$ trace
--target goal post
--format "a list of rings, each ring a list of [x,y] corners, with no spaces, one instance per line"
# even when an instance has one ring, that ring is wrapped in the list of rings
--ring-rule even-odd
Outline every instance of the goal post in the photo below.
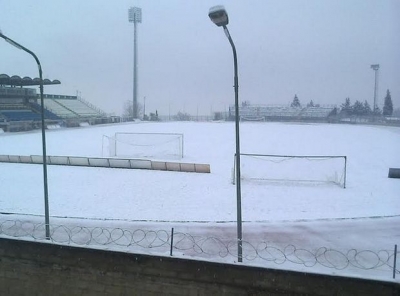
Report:
[[[103,134],[102,147],[102,156],[121,157],[151,158],[156,159],[181,159],[184,155],[184,138],[183,134],[177,133],[132,133],[118,132],[110,137]]]
[[[262,122],[266,121],[266,118],[263,116],[241,116],[240,119],[240,121],[247,121],[258,122]]]
[[[240,166],[241,176],[241,180],[265,181],[281,183],[296,184],[333,184],[346,188],[347,160],[346,156],[326,155],[322,156],[310,155],[278,155],[256,154],[241,154]],[[232,172],[232,183],[235,184],[236,178],[236,153],[234,159],[234,166]]]

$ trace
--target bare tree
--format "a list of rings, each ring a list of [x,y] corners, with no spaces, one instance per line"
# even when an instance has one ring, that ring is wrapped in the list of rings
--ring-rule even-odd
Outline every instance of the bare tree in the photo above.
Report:
[[[131,101],[125,101],[123,108],[123,117],[133,118],[133,102]],[[143,112],[143,108],[142,104],[138,102],[137,105],[137,110],[139,118],[140,118],[144,117],[141,115]]]

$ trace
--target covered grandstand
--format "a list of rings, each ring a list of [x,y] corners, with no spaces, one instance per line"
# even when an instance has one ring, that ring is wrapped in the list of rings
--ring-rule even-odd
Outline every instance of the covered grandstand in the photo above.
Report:
[[[44,95],[44,105],[46,109],[52,112],[58,116],[64,119],[79,118],[101,118],[106,117],[106,113],[93,105],[87,102],[76,96],[56,95]],[[39,99],[37,103],[40,103]]]
[[[322,106],[298,108],[286,106],[253,105],[245,105],[239,107],[239,115],[241,121],[295,121],[328,122],[332,116],[336,116],[336,106],[332,105],[328,106]],[[235,114],[235,107],[231,106],[229,109],[229,118],[234,118]]]
[[[40,128],[41,124],[41,103],[40,96],[32,86],[36,86],[40,85],[40,78],[21,77],[16,75],[12,76],[5,74],[0,74],[0,128],[6,131],[20,131]],[[88,102],[76,96],[71,96],[44,94],[43,98],[44,104],[44,116],[46,126],[79,126],[80,123],[85,122],[91,124],[106,123],[107,119],[106,113]],[[43,79],[43,85],[56,85],[62,83],[58,80]]]

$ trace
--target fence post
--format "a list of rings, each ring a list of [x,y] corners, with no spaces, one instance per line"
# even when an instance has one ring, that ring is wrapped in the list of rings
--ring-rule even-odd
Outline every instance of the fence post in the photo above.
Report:
[[[170,256],[173,256],[173,240],[174,228],[172,228],[171,231],[171,239],[170,252]]]
[[[397,244],[395,244],[394,254],[394,258],[393,271],[393,279],[395,279],[396,272],[396,268],[397,254]]]
[[[347,156],[344,157],[345,161],[345,165],[344,176],[344,188],[346,188],[347,171]]]

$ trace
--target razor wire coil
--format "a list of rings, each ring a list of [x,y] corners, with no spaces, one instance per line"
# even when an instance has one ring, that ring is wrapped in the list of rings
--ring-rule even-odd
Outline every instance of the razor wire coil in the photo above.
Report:
[[[393,270],[394,260],[394,250],[382,250],[376,251],[351,249],[347,251],[337,250],[323,246],[313,250],[297,247],[291,243],[285,246],[278,246],[266,241],[253,242],[242,240],[243,258],[245,262],[258,261],[280,265],[287,263],[300,265],[311,268],[319,265],[329,269],[342,270],[351,267],[362,270],[386,269]],[[50,224],[50,238],[52,242],[59,244],[70,244],[80,246],[106,246],[109,250],[113,247],[120,248],[153,250],[162,254],[171,247],[171,233],[166,230],[133,229],[58,225]],[[173,232],[173,249],[186,256],[208,258],[224,258],[237,256],[237,240],[212,236],[202,236],[181,232]],[[37,223],[17,220],[0,221],[0,236],[38,240],[46,240],[44,223]],[[396,268],[396,274],[400,273]]]

